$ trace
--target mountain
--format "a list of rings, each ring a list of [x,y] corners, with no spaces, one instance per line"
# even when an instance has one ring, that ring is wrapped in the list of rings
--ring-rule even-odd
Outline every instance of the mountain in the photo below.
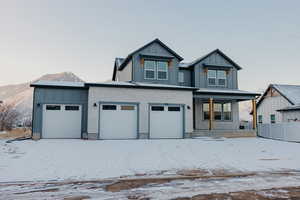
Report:
[[[8,85],[4,86],[0,86],[0,100],[4,101],[6,103],[11,103],[15,104],[16,109],[21,113],[21,117],[24,118],[31,117],[32,108],[33,94],[33,88],[30,87],[30,83],[35,82],[40,80],[51,81],[61,81],[78,82],[82,82],[84,81],[71,72],[61,72],[63,73],[51,74],[47,74],[35,80],[28,82],[20,84]]]

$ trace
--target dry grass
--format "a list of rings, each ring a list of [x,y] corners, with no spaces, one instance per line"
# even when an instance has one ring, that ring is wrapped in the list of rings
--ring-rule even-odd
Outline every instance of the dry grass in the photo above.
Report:
[[[0,134],[0,139],[12,139],[22,137],[30,137],[31,135],[31,130],[27,128],[16,128],[3,134]]]

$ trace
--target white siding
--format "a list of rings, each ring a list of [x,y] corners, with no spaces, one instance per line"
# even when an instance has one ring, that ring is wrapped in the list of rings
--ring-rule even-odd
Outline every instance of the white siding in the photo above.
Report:
[[[290,122],[294,121],[294,120],[299,122],[300,120],[300,111],[296,110],[298,111],[287,111],[281,112],[282,114],[282,122]]]
[[[193,96],[192,91],[167,90],[153,89],[143,89],[123,88],[101,87],[89,87],[88,110],[88,133],[98,133],[99,107],[93,107],[94,103],[98,103],[99,101],[122,102],[139,102],[139,110],[140,108],[139,117],[139,133],[148,133],[148,121],[149,123],[148,114],[148,109],[149,103],[160,103],[185,104],[185,132],[189,133],[193,131],[193,113],[192,102]],[[190,109],[187,109],[187,106],[190,106]],[[111,122],[116,124],[119,122]]]
[[[271,96],[265,96],[264,98],[257,109],[257,116],[262,115],[263,121],[263,123],[270,123],[270,115],[275,113],[276,123],[278,123],[282,122],[282,116],[280,112],[276,111],[277,110],[291,105],[285,98],[280,95],[281,96],[275,96],[269,97]]]
[[[122,71],[117,71],[116,77],[117,79],[117,81],[131,81],[132,79],[132,61],[130,61]]]

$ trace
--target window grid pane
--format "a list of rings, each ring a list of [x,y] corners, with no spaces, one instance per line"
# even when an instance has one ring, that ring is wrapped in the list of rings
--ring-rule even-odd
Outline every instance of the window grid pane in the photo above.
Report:
[[[184,81],[184,73],[183,72],[179,72],[178,75],[178,79],[179,83],[183,83]]]

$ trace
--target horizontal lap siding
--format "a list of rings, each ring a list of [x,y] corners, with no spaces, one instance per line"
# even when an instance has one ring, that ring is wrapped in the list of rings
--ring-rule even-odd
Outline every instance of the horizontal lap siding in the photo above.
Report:
[[[88,127],[88,133],[93,134],[98,133],[99,107],[94,107],[93,104],[100,101],[119,102],[139,102],[139,133],[141,134],[148,133],[148,109],[149,103],[163,103],[186,104],[186,106],[190,106],[190,110],[186,108],[185,121],[185,132],[192,132],[193,130],[192,124],[193,120],[192,107],[192,91],[186,91],[150,89],[140,89],[118,88],[92,87],[91,86],[89,90],[89,94]],[[116,124],[119,122],[111,122]]]

